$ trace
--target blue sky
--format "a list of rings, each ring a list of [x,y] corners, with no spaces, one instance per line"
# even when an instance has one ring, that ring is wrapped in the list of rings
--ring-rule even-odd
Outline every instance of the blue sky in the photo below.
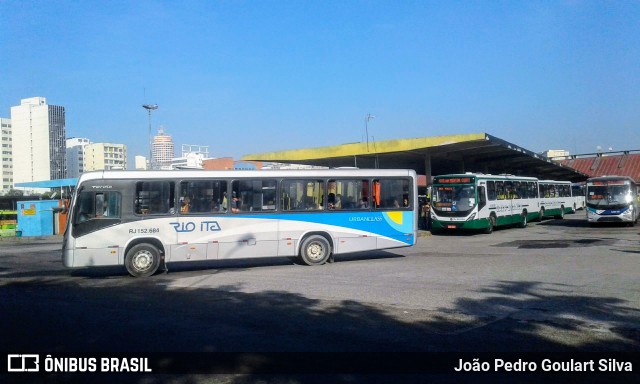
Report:
[[[244,154],[339,144],[364,140],[365,116],[369,113],[377,117],[369,123],[369,133],[376,140],[485,132],[535,151],[560,148],[580,153],[595,152],[597,146],[612,150],[640,149],[640,1],[148,1],[32,1],[0,0],[0,117],[10,117],[10,107],[26,97],[45,96],[50,104],[66,106],[67,136],[127,144],[129,155],[148,155],[148,119],[142,103],[157,103],[159,107],[152,119],[154,131],[162,124],[177,144],[210,145],[211,156],[240,158]]]

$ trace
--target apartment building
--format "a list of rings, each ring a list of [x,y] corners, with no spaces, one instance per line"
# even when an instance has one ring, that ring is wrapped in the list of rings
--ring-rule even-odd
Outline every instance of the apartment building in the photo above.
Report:
[[[45,97],[34,97],[21,100],[21,105],[11,107],[12,142],[13,162],[13,183],[53,180],[66,178],[66,135],[65,108],[61,106],[48,105]]]

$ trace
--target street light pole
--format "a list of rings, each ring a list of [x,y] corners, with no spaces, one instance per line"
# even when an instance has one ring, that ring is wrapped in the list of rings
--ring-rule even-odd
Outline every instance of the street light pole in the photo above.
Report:
[[[368,126],[368,122],[371,120],[375,118],[375,116],[370,114],[367,114],[365,117],[365,128],[367,148],[367,152],[369,152],[369,143]]]
[[[149,169],[152,169],[152,133],[151,116],[151,112],[158,109],[158,105],[156,104],[144,104],[142,107],[148,111],[149,133]]]

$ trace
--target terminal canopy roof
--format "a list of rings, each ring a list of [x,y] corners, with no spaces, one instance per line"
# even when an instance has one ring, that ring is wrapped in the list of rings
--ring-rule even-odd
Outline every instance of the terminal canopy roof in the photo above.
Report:
[[[75,187],[79,178],[68,178],[66,179],[60,179],[41,181],[28,182],[18,183],[15,184],[15,187],[20,188],[50,188],[71,187]]]
[[[557,180],[586,181],[587,175],[549,159],[545,155],[538,154],[485,133],[418,138],[391,140],[365,143],[361,142],[334,146],[291,150],[244,155],[242,160],[303,164],[328,167],[393,168],[413,169],[419,174],[434,176],[443,174],[467,172],[479,172],[487,174],[509,174]]]

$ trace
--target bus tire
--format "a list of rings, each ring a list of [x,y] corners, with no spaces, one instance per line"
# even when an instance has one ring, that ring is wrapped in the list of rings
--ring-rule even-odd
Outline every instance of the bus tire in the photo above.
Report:
[[[555,218],[560,220],[564,219],[565,212],[565,208],[562,204],[559,214],[555,216]]]
[[[528,214],[526,210],[522,212],[521,219],[523,219],[519,222],[518,227],[521,228],[526,228],[528,224]]]
[[[544,207],[542,207],[539,212],[538,219],[539,222],[542,222],[544,217],[545,213]]]
[[[302,263],[311,266],[325,264],[330,257],[332,250],[329,242],[323,235],[310,235],[302,243],[300,250],[300,259]]]
[[[493,231],[496,225],[496,216],[492,214],[491,214],[488,220],[488,226],[484,231],[485,234],[491,234]]]
[[[136,277],[148,277],[154,274],[159,269],[161,258],[161,253],[156,246],[146,243],[142,243],[134,246],[128,251],[125,257],[125,267],[130,275]]]

